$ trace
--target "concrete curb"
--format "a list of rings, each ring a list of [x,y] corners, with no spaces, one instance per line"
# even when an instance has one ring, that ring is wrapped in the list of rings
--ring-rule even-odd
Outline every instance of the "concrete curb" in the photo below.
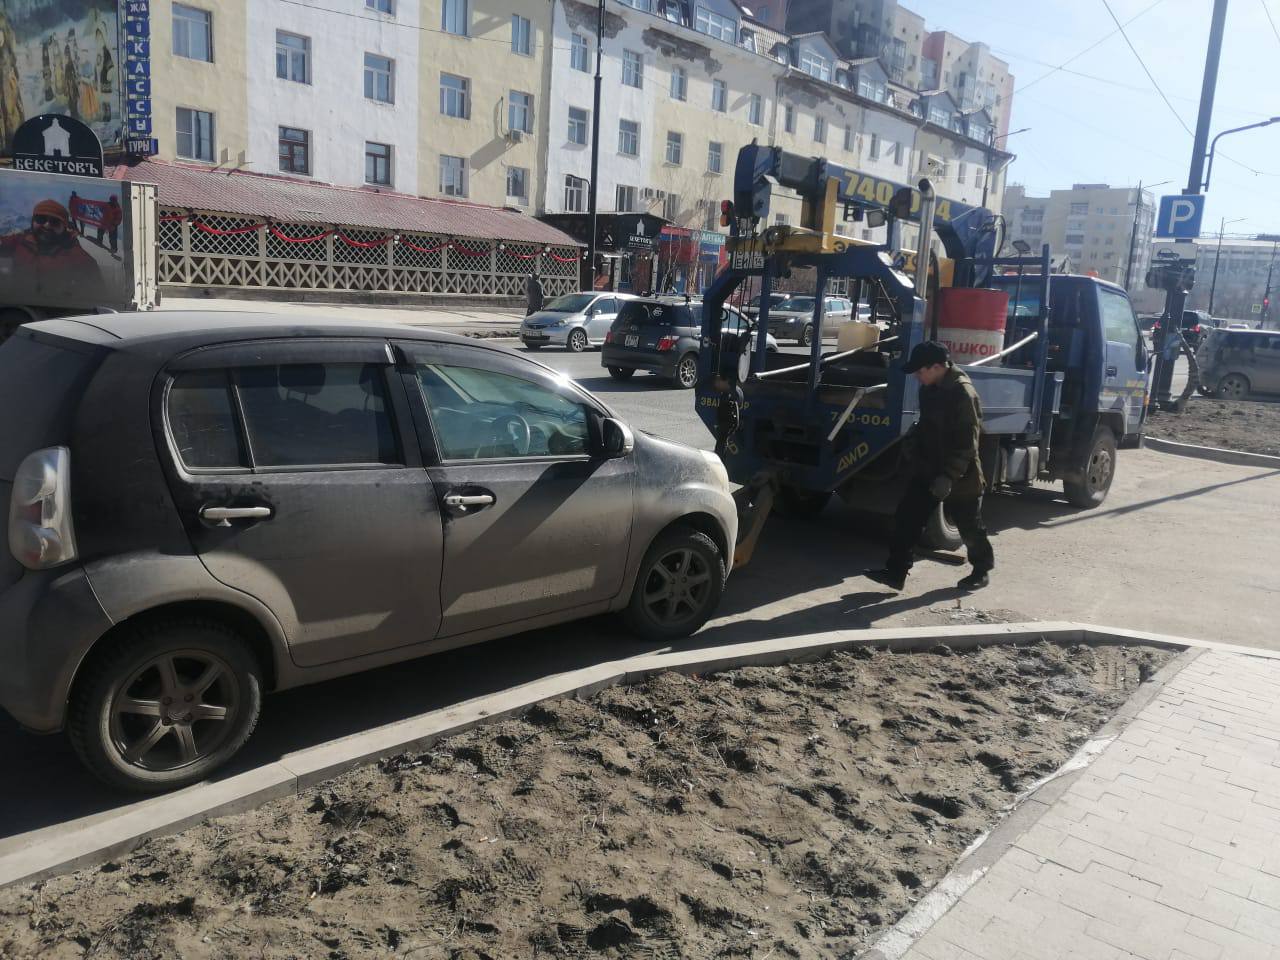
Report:
[[[1066,622],[1037,622],[925,628],[851,630],[638,657],[604,663],[544,678],[500,692],[382,726],[294,753],[254,770],[129,805],[111,817],[80,826],[69,824],[51,840],[41,840],[0,856],[0,886],[32,882],[122,856],[147,839],[174,833],[205,819],[241,812],[282,796],[296,794],[359,765],[412,750],[422,750],[441,739],[491,721],[518,715],[540,702],[567,697],[585,698],[618,683],[635,683],[662,672],[706,673],[753,665],[772,665],[814,659],[836,650],[867,646],[902,652],[927,650],[942,643],[958,650],[997,644],[1021,645],[1045,641],[1063,644],[1143,644],[1185,649],[1206,649],[1279,659],[1280,653],[1146,632]]]
[[[1148,436],[1143,436],[1143,447],[1155,451],[1193,458],[1228,464],[1267,467],[1280,470],[1280,457],[1234,450],[1181,443]]]
[[[1022,792],[1011,804],[1005,816],[992,830],[976,839],[942,879],[903,917],[871,945],[861,960],[897,960],[908,952],[990,869],[1066,792],[1070,787],[1170,681],[1205,652],[1204,648],[1190,647],[1171,661],[1132,694],[1115,714],[1058,769]]]

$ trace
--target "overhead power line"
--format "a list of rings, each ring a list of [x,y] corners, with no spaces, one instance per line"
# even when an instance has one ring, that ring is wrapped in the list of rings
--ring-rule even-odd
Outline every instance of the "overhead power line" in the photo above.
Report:
[[[1272,15],[1266,0],[1259,0],[1265,14],[1272,30],[1276,37],[1278,42],[1280,42],[1280,32]]]
[[[1146,74],[1152,85],[1185,131],[1194,138],[1194,133],[1186,123],[1163,91],[1125,31],[1124,26],[1117,17],[1108,0],[1101,0],[1135,58]]]
[[[1013,94],[1019,93],[1037,84],[1058,72],[1063,70],[1072,63],[1081,58],[1111,38],[1118,32],[1122,32],[1122,26],[1119,31],[1112,31],[1061,63],[1048,72],[1016,89]],[[1124,23],[1126,25],[1131,24],[1161,4],[1165,0],[1153,0],[1155,1]]]

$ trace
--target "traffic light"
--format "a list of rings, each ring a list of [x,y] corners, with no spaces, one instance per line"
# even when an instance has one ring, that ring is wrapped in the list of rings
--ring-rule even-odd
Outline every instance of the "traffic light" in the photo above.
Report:
[[[730,227],[733,217],[733,203],[729,200],[722,200],[720,207],[721,211],[719,221],[721,227]]]

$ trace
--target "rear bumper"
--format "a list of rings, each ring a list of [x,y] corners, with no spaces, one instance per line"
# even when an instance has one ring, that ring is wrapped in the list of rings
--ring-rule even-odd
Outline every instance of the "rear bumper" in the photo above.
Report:
[[[0,594],[0,706],[23,726],[36,732],[51,733],[62,728],[72,679],[87,650],[113,625],[98,601],[82,568],[76,567],[29,573]]]
[[[645,370],[669,378],[674,378],[678,358],[675,351],[660,354],[629,350],[606,344],[602,350],[602,367],[617,367],[625,369]]]

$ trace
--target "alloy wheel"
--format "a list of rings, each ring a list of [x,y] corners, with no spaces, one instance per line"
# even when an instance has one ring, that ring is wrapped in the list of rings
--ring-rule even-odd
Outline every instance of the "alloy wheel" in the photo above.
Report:
[[[692,618],[700,612],[707,599],[712,586],[712,573],[704,558],[692,549],[686,547],[671,551],[659,559],[651,568],[646,579],[643,596],[644,608],[656,622],[663,625],[673,625]]]
[[[681,386],[687,388],[691,388],[696,384],[697,376],[697,363],[696,358],[691,355],[683,358],[680,362],[677,371],[677,378]]]

